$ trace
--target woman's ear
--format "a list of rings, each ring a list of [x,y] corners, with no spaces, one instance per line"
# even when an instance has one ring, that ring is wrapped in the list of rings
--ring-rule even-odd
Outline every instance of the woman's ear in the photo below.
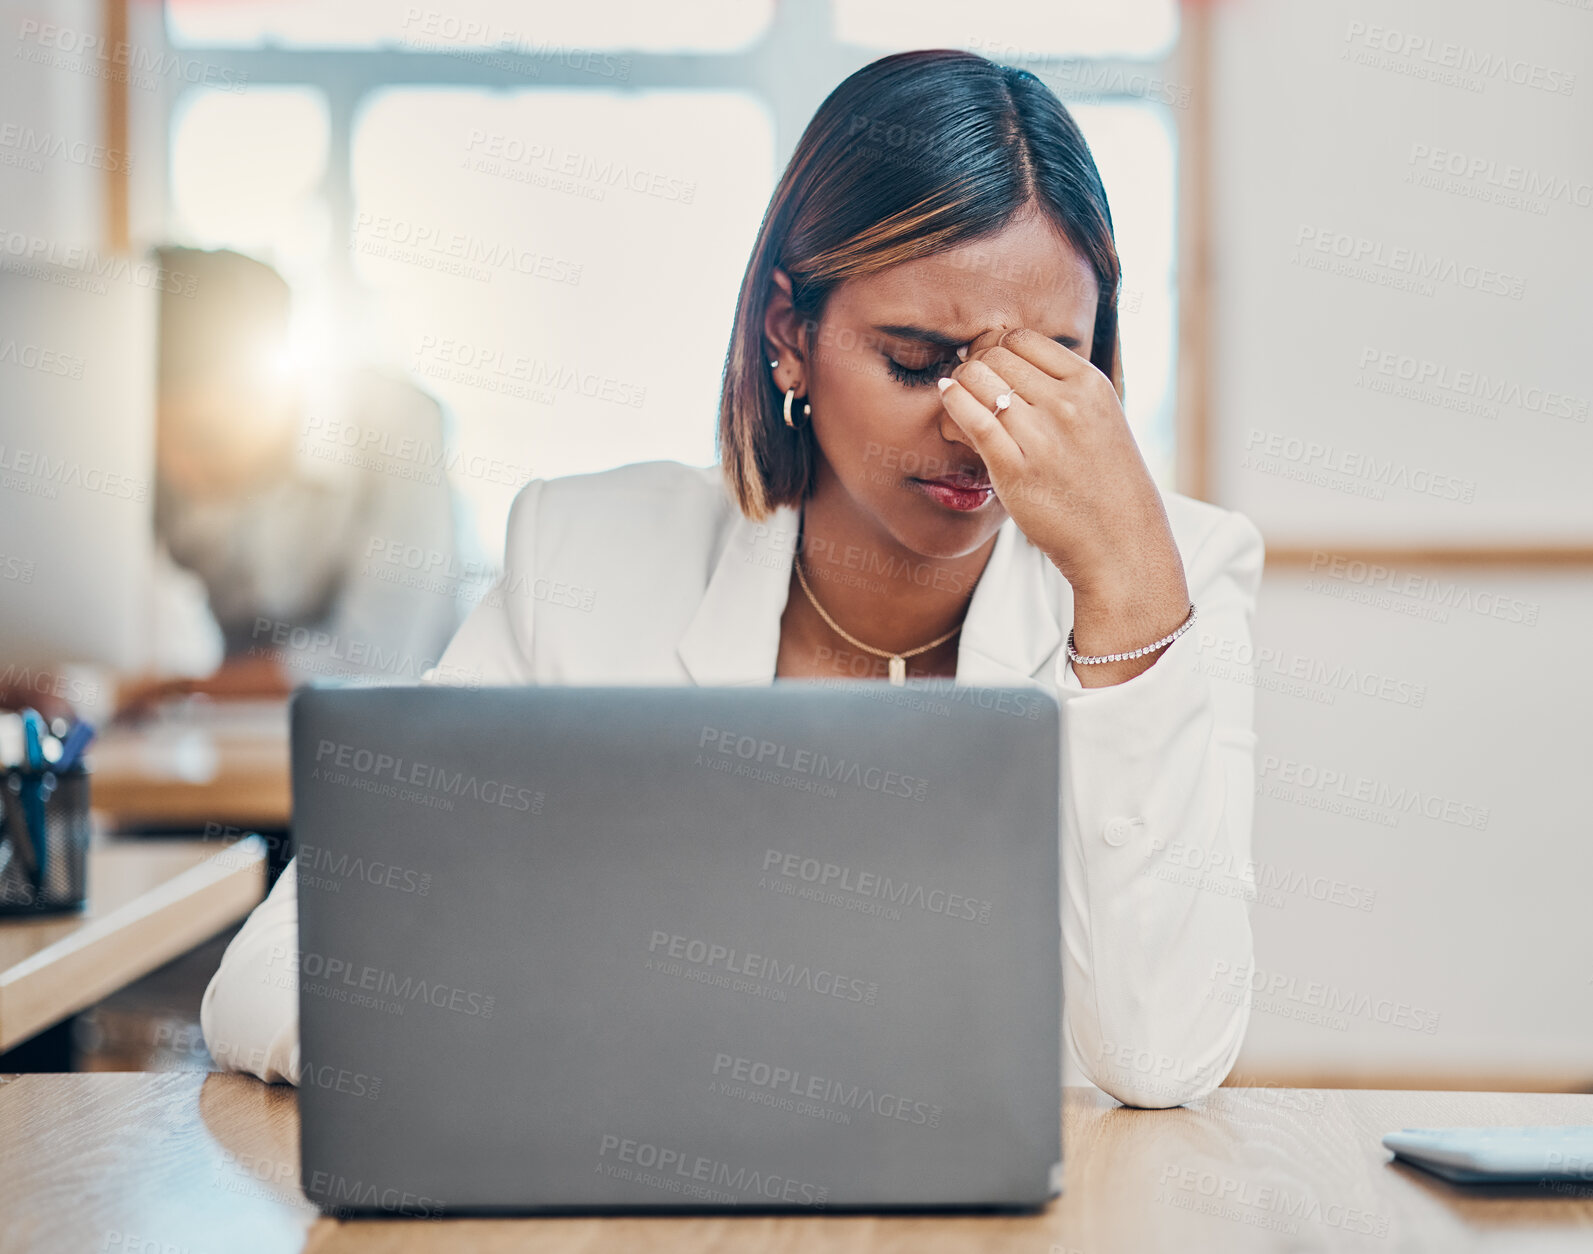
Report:
[[[771,360],[778,359],[782,368],[782,376],[790,380],[786,386],[801,386],[801,378],[791,379],[783,368],[790,366],[800,371],[805,367],[805,335],[801,319],[794,307],[792,283],[788,275],[778,266],[772,270],[764,317],[764,331]]]

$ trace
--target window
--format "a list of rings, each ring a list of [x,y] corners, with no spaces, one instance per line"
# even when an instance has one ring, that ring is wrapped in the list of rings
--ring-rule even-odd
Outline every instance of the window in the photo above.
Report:
[[[202,87],[184,94],[175,108],[171,125],[170,156],[173,220],[177,232],[184,240],[202,247],[231,247],[275,264],[287,277],[306,276],[321,268],[331,241],[325,203],[319,193],[328,160],[329,125],[323,93],[303,87],[265,87],[239,93]]]
[[[185,47],[392,48],[408,51],[476,50],[490,48],[573,57],[582,52],[620,48],[653,52],[711,52],[744,48],[768,27],[774,0],[692,0],[691,4],[669,5],[650,0],[611,0],[585,5],[528,4],[523,0],[450,0],[446,3],[396,3],[392,0],[238,0],[166,0],[168,35],[174,45]]]
[[[1174,126],[1165,108],[1145,103],[1072,105],[1071,110],[1088,141],[1107,190],[1123,273],[1120,300],[1120,331],[1126,414],[1154,477],[1165,488],[1172,488],[1175,463],[1174,409],[1177,326],[1176,218],[1177,188]]]
[[[835,38],[888,52],[916,48],[949,47],[967,48],[1009,65],[1044,57],[1051,60],[1113,57],[1158,58],[1170,51],[1178,31],[1177,0],[1118,0],[1106,5],[1097,0],[1043,0],[1037,3],[989,3],[972,7],[963,0],[834,0]]]
[[[237,248],[276,265],[293,286],[301,346],[356,349],[405,371],[450,409],[458,466],[483,453],[547,477],[654,458],[711,463],[719,387],[738,283],[774,182],[819,100],[853,69],[899,47],[960,46],[1034,72],[1068,102],[1093,148],[1111,200],[1124,270],[1122,329],[1128,416],[1157,482],[1173,487],[1176,341],[1176,89],[1160,73],[1179,31],[1175,0],[1138,0],[1109,7],[1073,0],[967,6],[947,0],[716,0],[680,7],[626,0],[581,6],[478,0],[442,8],[367,2],[166,0],[166,37],[188,57],[231,72],[245,92],[184,85],[169,106],[170,234],[180,242]],[[498,555],[515,487],[486,476],[455,483],[472,508],[478,551]]]
[[[415,379],[458,414],[462,462],[481,452],[547,477],[660,458],[712,464],[722,366],[737,290],[773,180],[773,129],[764,107],[743,93],[441,90],[404,88],[377,94],[355,127],[351,164],[355,214],[352,243],[355,273],[389,314],[388,328]],[[501,536],[515,488],[488,484],[476,489],[476,503],[490,534]]]

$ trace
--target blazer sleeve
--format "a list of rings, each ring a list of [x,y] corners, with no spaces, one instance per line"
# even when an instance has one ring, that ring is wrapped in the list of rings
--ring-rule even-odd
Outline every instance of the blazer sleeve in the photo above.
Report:
[[[248,1072],[268,1082],[299,1083],[301,1071],[298,1024],[298,989],[297,856],[287,864],[272,891],[253,911],[227,947],[199,1005],[201,1029],[212,1059],[223,1069]],[[506,545],[504,573],[468,616],[424,682],[478,685],[532,683],[529,655],[534,601],[534,553],[537,511],[544,479],[522,487],[511,510]]]
[[[1080,1070],[1102,1089],[1130,1107],[1172,1107],[1208,1094],[1226,1078],[1239,1052],[1250,1014],[1249,970],[1253,955],[1249,911],[1253,890],[1251,835],[1254,799],[1253,689],[1247,684],[1214,678],[1202,664],[1203,643],[1231,642],[1239,657],[1249,655],[1252,619],[1265,556],[1261,533],[1243,514],[1228,512],[1184,564],[1198,620],[1142,673],[1118,685],[1085,689],[1064,650],[1057,662],[1057,695],[1062,704],[1062,811],[1064,1040]]]

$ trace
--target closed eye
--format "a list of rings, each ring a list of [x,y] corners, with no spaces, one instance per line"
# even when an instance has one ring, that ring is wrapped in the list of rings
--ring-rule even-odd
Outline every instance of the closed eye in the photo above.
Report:
[[[886,353],[885,358],[889,372],[898,382],[908,387],[917,387],[931,385],[956,364],[955,359],[944,359],[931,362],[928,366],[920,368],[909,367],[897,361]]]

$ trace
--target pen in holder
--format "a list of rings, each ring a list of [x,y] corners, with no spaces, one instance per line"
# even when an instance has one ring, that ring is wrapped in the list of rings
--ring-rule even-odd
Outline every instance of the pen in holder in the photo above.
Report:
[[[91,829],[89,773],[80,762],[59,773],[47,767],[42,769],[8,768],[0,784],[0,915],[33,914],[82,908],[86,897],[86,861]]]

